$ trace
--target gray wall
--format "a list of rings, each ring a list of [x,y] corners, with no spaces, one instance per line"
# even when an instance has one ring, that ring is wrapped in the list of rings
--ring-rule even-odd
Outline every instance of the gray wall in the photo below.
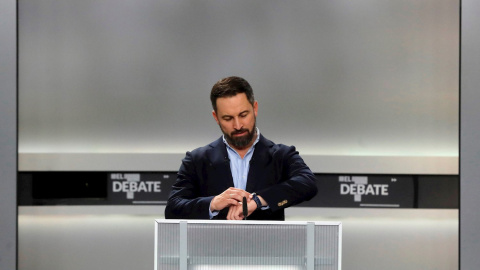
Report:
[[[458,174],[458,138],[459,0],[363,0],[359,1],[339,0],[299,1],[279,0],[144,0],[140,2],[131,0],[24,0],[19,2],[19,86],[19,134],[20,170],[121,170],[126,162],[131,169],[176,171],[179,157],[171,158],[171,154],[181,155],[218,137],[220,132],[212,117],[208,94],[211,87],[221,76],[241,75],[251,82],[259,102],[258,126],[263,134],[276,142],[295,145],[314,172],[433,174]]]
[[[0,111],[0,269],[5,270],[16,270],[17,239],[17,218],[16,185],[17,161],[17,84],[16,68],[17,64],[16,53],[17,46],[16,41],[16,1],[10,0],[0,0]]]
[[[480,262],[480,235],[478,232],[480,221],[480,196],[478,195],[480,190],[480,172],[479,168],[480,158],[480,106],[477,105],[480,100],[480,78],[479,74],[480,66],[480,2],[472,0],[462,0],[462,30],[461,101],[461,168],[460,175],[461,179],[460,194],[460,247],[461,259],[460,264],[462,270],[478,269]]]

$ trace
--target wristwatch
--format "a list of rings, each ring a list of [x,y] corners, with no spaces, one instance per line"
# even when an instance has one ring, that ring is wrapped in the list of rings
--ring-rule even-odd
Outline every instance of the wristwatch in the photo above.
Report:
[[[257,209],[260,209],[262,206],[262,204],[256,193],[252,193],[253,199],[257,205]]]

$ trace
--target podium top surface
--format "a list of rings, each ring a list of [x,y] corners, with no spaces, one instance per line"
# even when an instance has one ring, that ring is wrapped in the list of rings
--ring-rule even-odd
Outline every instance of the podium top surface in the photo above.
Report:
[[[276,225],[302,225],[313,224],[317,226],[325,225],[326,226],[338,226],[343,223],[339,221],[270,221],[248,220],[198,220],[176,219],[155,219],[155,223],[180,223],[184,222],[192,224],[231,224],[242,225],[242,224],[246,225],[250,224],[255,225],[263,224]]]

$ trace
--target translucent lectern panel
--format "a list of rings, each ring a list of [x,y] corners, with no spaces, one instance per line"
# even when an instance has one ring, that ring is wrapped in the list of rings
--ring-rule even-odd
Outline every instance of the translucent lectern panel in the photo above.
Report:
[[[178,224],[170,223],[164,223],[160,226],[156,226],[156,240],[155,244],[156,254],[161,254],[158,258],[162,258],[156,262],[156,269],[169,270],[179,270],[179,253],[180,249],[179,245],[180,229]],[[158,255],[155,255],[156,260]]]
[[[195,224],[188,227],[188,245],[189,263],[196,265],[301,265],[305,264],[304,258],[306,257],[306,227],[297,225],[239,224],[214,224],[207,226],[200,224]]]
[[[338,226],[329,226],[326,225],[322,226],[315,226],[315,247],[314,251],[315,257],[315,270],[335,270],[339,268],[337,267],[340,263],[340,240],[339,230]]]
[[[340,269],[341,251],[341,223],[299,222],[219,221],[185,221],[157,220],[156,237],[156,270],[164,269],[201,270],[213,269],[232,270],[249,268],[254,269],[296,270]],[[178,226],[170,234],[173,225]]]

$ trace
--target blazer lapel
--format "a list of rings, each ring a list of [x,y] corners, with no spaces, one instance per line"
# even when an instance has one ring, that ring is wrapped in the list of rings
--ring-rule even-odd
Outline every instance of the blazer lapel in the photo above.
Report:
[[[230,187],[234,186],[232,174],[230,168],[230,162],[226,148],[225,144],[223,142],[222,138],[221,138],[210,144],[211,148],[208,154],[208,158],[210,162],[209,166],[212,168],[212,175],[209,175],[209,182],[215,185],[217,185],[222,192]]]
[[[257,190],[257,184],[265,180],[267,176],[266,174],[271,173],[265,169],[271,161],[271,158],[269,149],[272,143],[266,139],[260,134],[260,140],[255,146],[254,152],[252,158],[250,162],[250,166],[247,181],[246,191],[253,192]]]

